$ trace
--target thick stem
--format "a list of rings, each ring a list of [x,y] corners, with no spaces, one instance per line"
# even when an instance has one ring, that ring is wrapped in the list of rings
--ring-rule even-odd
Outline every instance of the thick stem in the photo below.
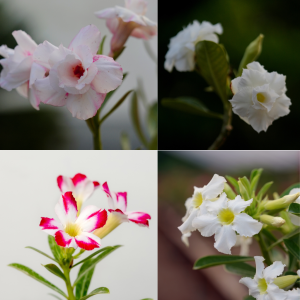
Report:
[[[64,266],[64,268],[63,269],[66,280],[66,285],[68,293],[68,300],[76,300],[76,299],[73,292],[73,288],[70,281],[70,275],[69,277],[70,270],[68,266]]]
[[[214,142],[209,148],[208,150],[216,150],[220,148],[223,144],[229,135],[232,129],[231,123],[232,117],[232,112],[230,103],[227,101],[225,102],[223,101],[224,110],[223,123],[220,133]]]
[[[271,259],[264,240],[263,239],[261,231],[258,235],[258,241],[262,254],[265,259],[265,263],[269,266],[272,264],[272,260]]]
[[[102,150],[101,136],[100,133],[100,126],[96,129],[95,130],[93,134],[94,150]]]

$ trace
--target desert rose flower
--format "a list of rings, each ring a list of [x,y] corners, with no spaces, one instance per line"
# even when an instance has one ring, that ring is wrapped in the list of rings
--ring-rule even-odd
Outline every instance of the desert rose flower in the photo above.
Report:
[[[294,289],[290,291],[287,291],[287,298],[285,299],[292,300],[299,300],[300,298],[300,289],[298,288],[296,289]]]
[[[198,216],[196,215],[202,214],[203,205],[202,204],[207,201],[214,200],[223,192],[226,180],[224,177],[214,174],[214,175],[210,182],[206,185],[201,188],[194,187],[194,193],[192,198],[187,199],[185,205],[187,209],[186,215],[182,218],[183,223],[178,229],[185,235],[197,229],[193,225],[193,220]]]
[[[100,183],[96,181],[92,181],[88,179],[86,175],[78,173],[73,177],[72,178],[64,176],[61,175],[57,177],[57,183],[60,190],[63,194],[67,192],[67,191],[71,191],[76,201],[78,211],[80,212],[82,204],[91,196],[96,188],[100,186]]]
[[[264,263],[263,265],[264,258],[260,256],[255,256],[256,269],[256,273],[254,279],[247,277],[242,278],[239,282],[245,285],[249,288],[249,295],[253,296],[256,300],[284,300],[291,299],[287,297],[288,294],[284,290],[279,288],[274,282],[277,277],[282,274],[285,265],[278,261],[274,262],[270,267],[264,268]]]
[[[198,229],[202,236],[208,237],[215,234],[215,242],[214,247],[220,252],[227,254],[231,254],[231,249],[236,243],[237,240],[236,231],[240,236],[251,237],[259,232],[262,228],[262,224],[245,213],[242,212],[251,204],[253,200],[244,201],[239,194],[234,200],[228,200],[226,194],[222,193],[219,199],[212,201],[206,201],[203,206],[201,215],[200,215],[194,219],[192,224],[194,228]]]
[[[200,41],[205,40],[214,42],[218,43],[219,39],[216,34],[223,34],[223,29],[220,23],[213,25],[209,22],[204,21],[200,23],[196,20],[191,24],[190,24],[170,40],[169,49],[165,57],[165,62],[164,66],[167,71],[171,72],[174,66],[178,71],[193,71],[195,66],[195,62],[194,58],[195,54],[195,45]]]
[[[104,237],[122,223],[125,222],[131,222],[135,223],[140,226],[145,227],[149,227],[149,221],[152,217],[148,214],[143,212],[136,211],[128,212],[127,209],[127,192],[119,192],[115,193],[110,191],[106,181],[102,186],[102,187],[108,198],[108,204],[109,208],[108,210],[110,213],[106,225],[102,228],[95,231],[94,234],[102,238]]]
[[[55,237],[55,240],[59,246],[77,249],[77,247],[87,250],[92,250],[95,248],[99,248],[101,244],[100,238],[91,233],[95,230],[104,226],[107,219],[107,214],[106,210],[101,210],[94,206],[86,206],[77,218],[78,209],[75,199],[72,195],[72,192],[66,192],[55,207],[55,211],[59,220],[59,222],[54,219],[46,218],[42,218],[40,225],[43,231]]]
[[[249,256],[249,250],[250,246],[252,243],[252,237],[248,237],[237,235],[237,240],[235,245],[233,246],[237,247],[240,246],[240,254],[238,255],[245,256]]]
[[[8,46],[2,45],[0,48],[0,55],[4,57],[0,62],[3,67],[1,74],[0,81],[0,86],[8,91],[16,89],[21,96],[28,98],[31,104],[35,109],[39,109],[39,102],[33,93],[29,92],[31,69],[33,62],[33,54],[37,47],[37,45],[28,34],[21,30],[19,30],[12,33],[18,44],[14,50],[7,47]]]
[[[292,223],[297,226],[300,226],[300,217],[293,214],[289,213],[289,217],[290,217]],[[295,188],[291,190],[289,194],[290,195],[296,194],[296,193],[300,192],[300,188]],[[296,203],[300,204],[300,195],[294,203]]]
[[[273,72],[269,73],[257,62],[253,62],[247,65],[247,69],[244,69],[241,77],[234,78],[231,83],[231,89],[234,95],[230,101],[232,105],[234,113],[240,116],[245,122],[249,124],[258,132],[267,130],[274,120],[275,120],[290,113],[289,107],[291,103],[290,99],[286,96],[285,92],[287,91],[285,82],[286,76]]]
[[[109,29],[113,35],[111,42],[111,51],[110,56],[112,56],[114,52],[116,52],[122,49],[130,35],[134,37],[139,38],[146,40],[157,34],[157,24],[154,22],[148,19],[145,15],[147,11],[147,2],[144,0],[125,0],[125,7],[116,6],[112,8],[108,8],[94,13],[99,19],[107,19],[106,24]]]
[[[96,55],[101,41],[100,33],[96,26],[90,25],[80,30],[67,49],[61,45],[57,48],[48,42],[39,45],[34,55],[34,59],[38,63],[32,67],[38,75],[34,83],[33,87],[41,102],[55,106],[66,106],[73,116],[79,119],[85,120],[94,116],[102,104],[107,93],[115,89],[122,83],[123,73],[121,66],[110,57],[102,55]]]

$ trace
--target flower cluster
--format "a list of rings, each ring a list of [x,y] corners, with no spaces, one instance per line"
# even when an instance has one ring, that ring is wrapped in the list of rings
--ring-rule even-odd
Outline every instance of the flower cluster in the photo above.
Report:
[[[58,176],[57,180],[58,186],[62,194],[58,203],[55,207],[55,212],[59,221],[52,218],[42,218],[40,225],[43,231],[55,237],[56,243],[62,247],[75,249],[78,247],[87,250],[92,250],[101,246],[101,239],[122,223],[130,221],[142,226],[149,226],[150,215],[142,212],[135,211],[131,212],[127,212],[127,192],[111,193],[106,182],[101,186],[99,182],[90,180],[83,174],[78,173],[72,178],[64,176]],[[81,211],[82,205],[93,193],[99,186],[107,194],[108,198],[109,216],[105,209],[100,209],[92,205],[87,206]]]

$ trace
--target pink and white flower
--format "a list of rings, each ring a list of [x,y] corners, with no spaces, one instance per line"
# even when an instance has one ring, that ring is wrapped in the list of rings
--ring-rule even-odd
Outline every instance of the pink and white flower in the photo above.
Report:
[[[80,212],[81,207],[83,203],[84,202],[92,195],[96,188],[100,186],[100,183],[96,181],[92,181],[88,179],[86,175],[79,173],[72,177],[72,178],[64,176],[61,175],[57,177],[57,183],[60,190],[63,194],[67,192],[67,191],[71,191],[76,201],[78,210]]]
[[[38,110],[40,103],[33,93],[29,92],[29,88],[31,87],[30,79],[31,73],[31,69],[33,62],[33,54],[37,47],[37,45],[28,34],[21,30],[19,30],[12,33],[18,44],[14,50],[9,48],[5,45],[0,46],[0,55],[4,57],[4,59],[0,59],[0,63],[3,67],[1,74],[0,81],[0,85],[4,90],[10,91],[16,89],[19,94],[24,97],[29,99],[30,102],[33,107]]]
[[[101,34],[95,25],[89,25],[80,30],[71,43],[68,48],[62,46],[56,47],[46,41],[42,44],[38,46],[34,54],[35,63],[32,68],[35,75],[33,86],[40,101],[46,104],[57,106],[66,106],[73,116],[79,119],[85,120],[94,116],[102,104],[107,93],[115,89],[122,83],[123,73],[121,66],[110,57],[97,54],[101,40]]]
[[[115,193],[110,191],[106,181],[102,186],[103,191],[105,192],[108,198],[108,205],[109,209],[108,210],[110,213],[108,217],[107,224],[102,228],[93,233],[102,238],[105,236],[122,223],[125,222],[131,222],[135,223],[140,226],[145,227],[149,227],[149,219],[151,219],[150,215],[146,213],[137,211],[127,212],[127,192],[119,192]]]
[[[62,195],[58,203],[55,207],[55,211],[59,221],[49,218],[42,217],[40,224],[40,227],[47,233],[55,237],[57,244],[62,247],[78,249],[77,247],[87,250],[92,250],[100,247],[101,241],[99,237],[95,236],[92,232],[95,230],[104,226],[107,220],[107,212],[94,206],[88,206],[82,211],[78,217],[77,216],[78,211],[75,199],[70,191]]]
[[[94,13],[98,18],[107,19],[106,24],[109,29],[113,35],[111,42],[111,51],[110,56],[112,56],[114,52],[116,52],[122,49],[130,35],[134,37],[143,39],[147,40],[153,36],[157,35],[157,23],[154,22],[148,19],[145,15],[147,11],[147,2],[144,0],[125,0],[125,7],[116,6],[112,8],[108,8]]]

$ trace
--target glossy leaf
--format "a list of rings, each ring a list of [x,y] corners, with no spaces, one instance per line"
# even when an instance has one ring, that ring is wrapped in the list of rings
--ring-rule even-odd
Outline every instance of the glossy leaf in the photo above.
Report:
[[[48,235],[48,241],[50,249],[53,255],[58,262],[62,261],[63,257],[60,247],[57,244],[54,237],[50,235]]]
[[[252,266],[243,262],[239,262],[239,263],[226,264],[225,267],[226,270],[231,273],[239,275],[243,277],[249,277],[253,278],[256,272],[256,269]]]
[[[180,97],[176,98],[168,98],[162,99],[161,104],[164,106],[184,112],[213,118],[223,119],[223,115],[216,113],[212,112],[202,103],[198,99],[191,97]]]
[[[120,141],[122,150],[131,150],[131,146],[129,136],[127,133],[123,132],[122,131]]]
[[[158,125],[158,104],[156,101],[155,103],[151,105],[148,111],[147,121],[148,129],[151,138],[152,138],[157,135]]]
[[[294,236],[293,237],[288,239],[284,239],[284,240],[285,245],[289,251],[296,259],[300,261],[300,245],[299,247],[300,234]]]
[[[285,190],[280,196],[280,198],[285,197],[283,196],[289,195],[290,191],[295,188],[300,188],[300,183],[295,183],[297,184],[294,184]]]
[[[25,247],[25,248],[34,250],[35,251],[41,254],[54,261],[57,262],[56,260],[47,254],[33,247],[29,246]]]
[[[15,263],[13,263],[9,265],[9,266],[14,268],[22,272],[32,278],[36,280],[50,288],[60,294],[66,298],[67,298],[66,294],[57,287],[38,274],[31,269],[23,265]]]
[[[77,284],[76,287],[76,299],[80,299],[85,296],[87,295],[90,284],[95,268],[95,266],[89,270],[81,279]],[[82,264],[82,265],[79,271],[78,276],[82,274],[91,264],[92,263],[92,259],[91,259]]]
[[[237,263],[240,262],[253,261],[254,259],[255,258],[246,256],[228,255],[215,255],[213,256],[208,256],[198,259],[195,263],[193,269],[202,269],[214,266],[225,264]]]
[[[62,272],[55,264],[46,264],[48,265],[43,265],[48,271],[59,277],[65,281],[66,281],[65,275]]]
[[[273,183],[274,182],[269,182],[267,183],[262,187],[257,195],[257,199],[261,200],[266,192],[267,192],[270,187]]]
[[[298,203],[294,203],[290,204],[290,205],[288,209],[288,212],[298,216],[300,216],[300,204]]]
[[[93,291],[88,295],[81,298],[79,299],[81,300],[85,300],[95,295],[102,294],[108,294],[110,293],[109,289],[105,288],[106,287],[102,287],[97,289],[96,289]]]
[[[78,274],[78,276],[73,285],[74,286],[76,286],[79,281],[93,268],[94,268],[94,266],[111,253],[120,247],[122,246],[118,245],[117,246],[111,247],[105,250],[101,253],[94,259],[93,259],[91,264],[80,274]]]
[[[261,33],[255,40],[250,43],[246,49],[243,57],[240,63],[237,76],[241,76],[244,67],[245,68],[246,68],[248,64],[256,60],[260,54],[262,49],[262,42],[264,37]]]
[[[219,44],[209,41],[201,41],[196,44],[195,53],[196,63],[198,72],[200,73],[210,86],[212,86],[215,92],[219,95],[223,102],[227,102],[227,78],[229,66],[226,56],[223,49]]]

